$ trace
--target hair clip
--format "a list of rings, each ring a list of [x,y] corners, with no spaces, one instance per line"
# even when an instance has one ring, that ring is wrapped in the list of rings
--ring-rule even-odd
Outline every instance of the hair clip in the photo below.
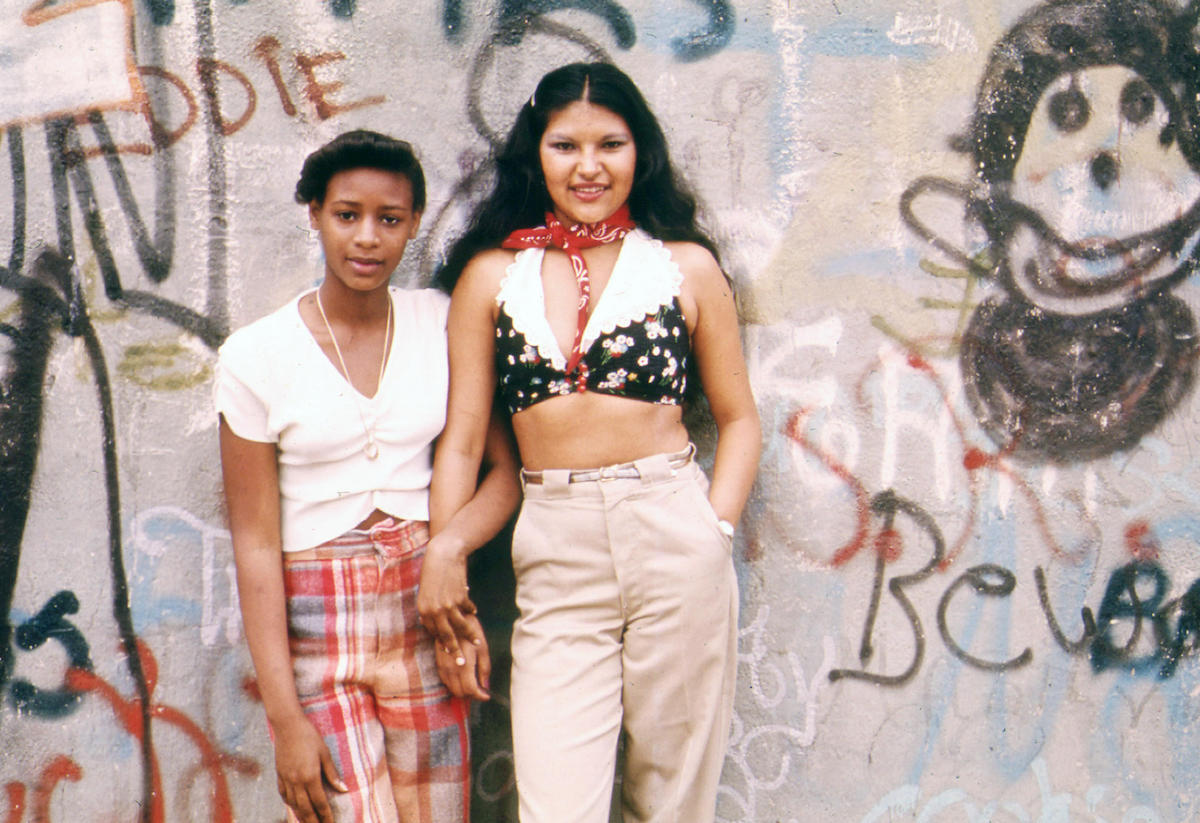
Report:
[[[528,105],[532,108],[536,108],[536,87],[534,91],[529,100]]]

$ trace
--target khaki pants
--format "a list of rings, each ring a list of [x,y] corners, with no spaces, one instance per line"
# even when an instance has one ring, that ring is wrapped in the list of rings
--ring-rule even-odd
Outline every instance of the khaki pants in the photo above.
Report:
[[[662,823],[703,823],[714,819],[717,788],[729,731],[736,670],[738,596],[729,540],[718,528],[718,519],[707,500],[707,478],[691,459],[679,465],[681,456],[657,455],[600,472],[606,475],[635,471],[639,476],[572,482],[573,471],[539,472],[541,483],[526,482],[525,499],[512,544],[520,615],[513,632],[512,714],[515,762],[521,823],[607,823],[619,732],[626,731],[626,759],[622,787],[623,820]]]

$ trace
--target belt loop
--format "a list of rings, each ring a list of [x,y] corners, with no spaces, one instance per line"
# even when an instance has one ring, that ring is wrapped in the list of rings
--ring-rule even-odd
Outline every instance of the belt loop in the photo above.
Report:
[[[571,472],[567,470],[557,469],[542,470],[542,485],[545,498],[562,498],[571,496],[569,485]]]
[[[670,467],[669,456],[665,454],[656,454],[633,461],[633,465],[638,471],[643,485],[650,485],[668,479],[673,476],[674,470]]]

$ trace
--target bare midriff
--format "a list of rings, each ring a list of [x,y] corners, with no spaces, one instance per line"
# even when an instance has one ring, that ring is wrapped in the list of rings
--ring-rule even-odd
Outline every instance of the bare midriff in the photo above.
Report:
[[[548,469],[585,469],[624,463],[655,454],[681,451],[687,447],[689,436],[682,422],[682,409],[675,405],[657,404],[594,392],[584,392],[545,400],[517,413],[512,419],[523,467],[532,471]]]
[[[392,516],[385,512],[379,509],[375,509],[354,528],[359,529],[366,529]]]
[[[284,553],[287,560],[307,560],[325,557],[328,550],[319,546],[307,549]],[[376,508],[375,510],[354,527],[355,529],[364,530],[392,516]]]

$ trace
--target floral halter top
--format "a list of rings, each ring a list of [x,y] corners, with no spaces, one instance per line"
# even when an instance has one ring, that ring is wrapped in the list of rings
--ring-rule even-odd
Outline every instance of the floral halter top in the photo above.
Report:
[[[690,342],[679,299],[682,274],[662,243],[637,229],[626,235],[609,282],[591,311],[581,342],[586,377],[582,382],[566,376],[567,361],[546,319],[541,273],[544,249],[522,250],[509,267],[496,299],[500,309],[496,329],[495,357],[501,395],[511,415],[552,397],[591,391],[667,405],[680,405],[686,389]]]

